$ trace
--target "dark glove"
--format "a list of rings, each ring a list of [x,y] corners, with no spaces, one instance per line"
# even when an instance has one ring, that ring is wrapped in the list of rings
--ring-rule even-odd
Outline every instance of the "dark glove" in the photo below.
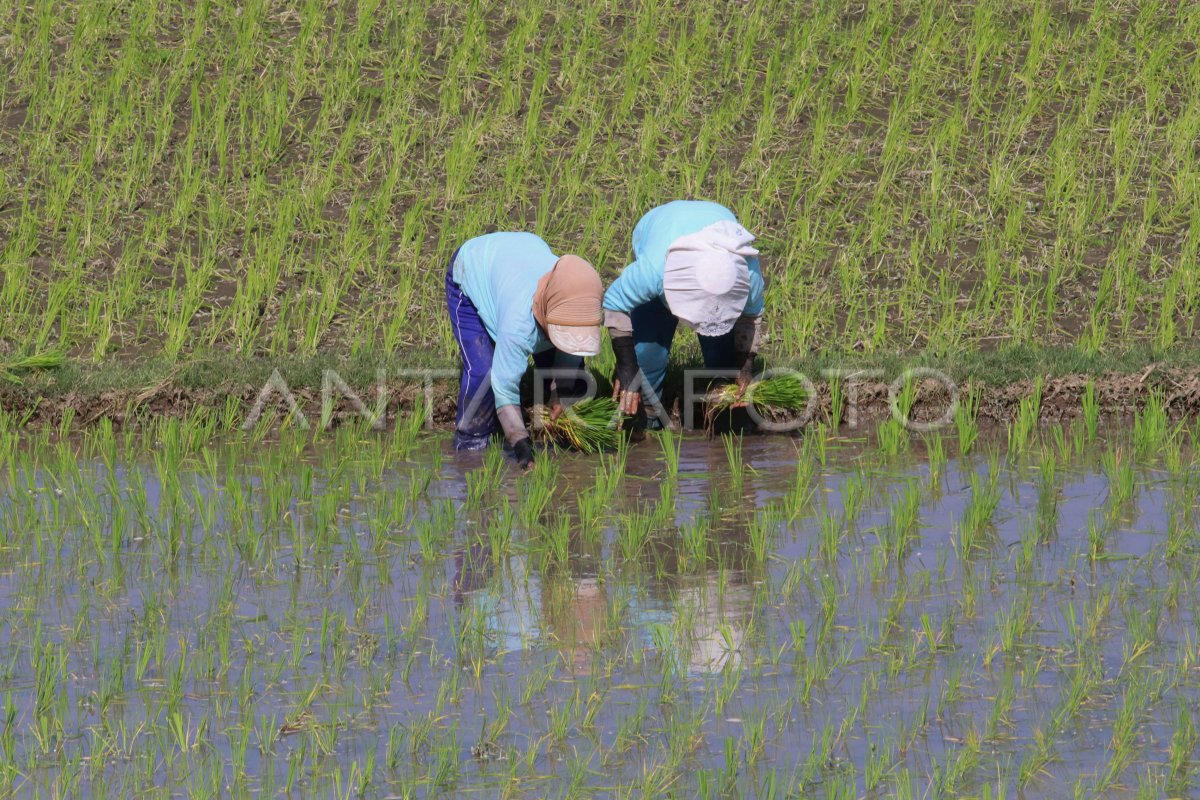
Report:
[[[523,469],[529,468],[534,463],[534,454],[530,438],[525,437],[513,444],[512,447],[515,459],[518,465]]]
[[[615,372],[615,378],[623,391],[629,391],[636,381],[639,369],[636,355],[635,344],[632,336],[621,336],[610,339],[616,363]]]

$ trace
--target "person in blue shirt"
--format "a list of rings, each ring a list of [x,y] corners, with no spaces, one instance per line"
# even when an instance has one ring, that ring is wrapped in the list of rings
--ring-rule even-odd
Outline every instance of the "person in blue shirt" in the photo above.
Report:
[[[650,210],[638,221],[632,237],[633,259],[604,294],[603,307],[616,362],[613,393],[625,414],[637,414],[642,400],[658,406],[672,342],[679,321],[697,332],[704,362],[709,369],[737,369],[737,383],[744,389],[749,384],[760,336],[764,286],[758,251],[750,245],[756,238],[744,229],[730,210],[714,202],[677,200]]]
[[[446,275],[446,298],[451,324],[463,361],[454,442],[458,450],[476,450],[486,447],[498,424],[521,467],[532,465],[533,451],[520,406],[519,385],[532,355],[538,368],[581,369],[584,357],[599,353],[603,284],[592,265],[575,255],[556,256],[542,239],[530,232],[499,232],[479,236],[464,243],[453,255]],[[552,417],[562,412],[552,387]]]

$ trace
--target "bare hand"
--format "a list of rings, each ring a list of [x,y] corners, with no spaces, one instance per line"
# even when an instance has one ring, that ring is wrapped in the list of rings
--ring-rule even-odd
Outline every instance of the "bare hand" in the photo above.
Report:
[[[744,398],[752,380],[752,376],[750,372],[746,370],[741,370],[738,374],[735,380],[738,390],[738,400],[732,406],[732,408],[739,408],[748,406],[749,402]]]
[[[554,403],[550,409],[549,418],[551,421],[555,421],[563,414],[565,410],[562,403]]]
[[[636,414],[640,405],[641,395],[639,391],[622,391],[620,380],[614,380],[614,387],[612,399],[619,402],[619,407],[622,413],[628,415],[632,415]]]

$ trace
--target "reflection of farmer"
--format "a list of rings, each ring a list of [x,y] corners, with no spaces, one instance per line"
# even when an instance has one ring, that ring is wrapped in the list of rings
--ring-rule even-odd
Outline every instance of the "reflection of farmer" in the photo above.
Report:
[[[460,610],[466,608],[481,615],[485,621],[489,639],[504,652],[523,650],[539,631],[538,609],[540,604],[540,586],[537,580],[527,575],[524,557],[511,557],[494,562],[491,546],[483,543],[477,543],[455,552],[454,563],[453,595],[456,608]]]
[[[490,553],[490,548],[481,543],[475,543],[456,551],[454,555],[454,564],[455,572],[452,586],[455,606],[461,608],[464,604],[466,597],[485,586],[491,574],[492,559]]]
[[[572,673],[580,675],[590,673],[591,653],[602,639],[606,622],[606,595],[603,586],[597,578],[593,577],[573,577],[551,584],[549,576],[543,595],[543,613],[546,625],[552,631],[560,646],[570,652]]]
[[[719,585],[717,576],[709,575],[697,584],[680,588],[675,599],[680,614],[693,620],[690,635],[691,647],[687,655],[689,671],[695,673],[713,673],[740,662],[745,630],[753,600],[750,589],[739,572],[725,573],[731,577],[729,584],[723,587]]]
[[[538,368],[581,369],[582,358],[599,352],[602,284],[594,268],[579,256],[558,256],[535,234],[503,232],[479,236],[464,243],[455,254],[446,275],[446,297],[452,328],[460,349],[463,364],[456,422],[455,449],[472,450],[485,448],[498,422],[520,465],[527,467],[533,462],[533,453],[519,404],[519,385],[532,355]],[[562,411],[555,397],[551,398],[553,416]]]
[[[605,324],[609,329],[616,362],[615,389],[624,413],[637,413],[640,398],[636,388],[639,367],[643,376],[642,390],[645,397],[660,396],[672,341],[679,321],[696,330],[706,368],[739,370],[738,383],[744,388],[750,380],[763,306],[764,285],[757,250],[750,245],[755,238],[740,225],[732,212],[719,204],[703,201],[674,201],[649,211],[636,225],[632,239],[634,260],[604,294]]]

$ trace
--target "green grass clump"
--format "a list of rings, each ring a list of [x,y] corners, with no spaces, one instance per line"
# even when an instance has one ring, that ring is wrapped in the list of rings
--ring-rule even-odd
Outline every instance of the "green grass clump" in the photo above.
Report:
[[[556,419],[550,419],[548,414],[541,421],[541,427],[547,438],[585,453],[597,453],[617,447],[619,435],[615,421],[617,416],[618,404],[610,398],[594,397],[579,402],[569,407]]]
[[[21,373],[36,370],[54,369],[62,366],[65,361],[65,356],[60,352],[49,352],[22,357],[6,362],[0,362],[0,381],[5,381],[16,384],[23,383]]]

